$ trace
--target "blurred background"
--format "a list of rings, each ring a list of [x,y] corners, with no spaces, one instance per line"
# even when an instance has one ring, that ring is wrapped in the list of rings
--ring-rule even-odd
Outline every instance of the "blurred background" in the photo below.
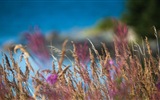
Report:
[[[8,54],[8,49],[12,50],[16,44],[21,44],[28,47],[31,54],[32,58],[30,56],[29,60],[33,68],[37,70],[47,68],[51,69],[52,61],[51,57],[46,49],[49,45],[54,46],[53,50],[59,52],[59,48],[61,50],[62,43],[67,39],[70,41],[67,44],[67,50],[72,49],[72,45],[71,40],[78,44],[78,53],[83,63],[89,59],[89,54],[90,53],[86,52],[91,45],[87,39],[91,40],[97,50],[101,53],[101,42],[106,43],[107,47],[111,53],[114,62],[114,40],[116,35],[116,26],[118,22],[128,25],[128,33],[124,39],[128,42],[135,42],[135,41],[139,43],[147,36],[151,45],[152,51],[157,53],[155,33],[153,26],[155,26],[157,30],[157,35],[160,36],[160,4],[160,0],[0,0],[0,50]],[[15,60],[23,66],[26,64],[23,60],[22,63],[19,59],[23,54],[20,52],[14,55]],[[63,65],[71,65],[70,59],[64,60],[65,64]],[[127,31],[126,27],[122,27],[123,29],[119,31]],[[71,52],[67,52],[67,56],[71,57]],[[0,59],[1,63],[3,57],[1,52]],[[56,52],[50,52],[55,56]],[[26,67],[21,67],[24,71]],[[89,45],[86,45],[86,40]],[[80,43],[85,45],[79,45]],[[31,82],[31,78],[29,81]],[[85,57],[82,56],[85,55]]]
[[[39,27],[39,28],[44,36],[48,39],[54,41],[55,45],[58,44],[59,47],[61,45],[58,43],[64,41],[65,38],[69,38],[75,40],[82,40],[91,37],[99,36],[102,32],[104,30],[112,23],[108,23],[108,19],[113,18],[120,19],[122,15],[126,8],[125,6],[126,2],[125,0],[113,0],[100,1],[96,0],[92,1],[85,1],[71,0],[67,1],[63,0],[64,1],[55,0],[51,1],[35,0],[31,1],[25,0],[19,1],[15,0],[11,1],[9,0],[0,1],[0,45],[2,46],[6,46],[7,44],[14,43],[19,43],[23,41],[23,40],[22,36],[25,31],[30,30],[30,28]]]
[[[150,38],[153,42],[155,39],[153,27],[154,25],[159,33],[160,26],[160,5],[159,7],[160,1],[158,0],[100,0],[67,0],[36,0],[1,0],[0,3],[0,44],[1,50],[6,50],[11,47],[15,44],[25,44],[24,39],[25,41],[24,33],[29,30],[33,30],[36,27],[38,27],[48,44],[52,42],[52,46],[53,45],[59,48],[64,40],[67,39],[75,41],[79,43],[83,43],[88,38],[92,41],[97,48],[99,48],[100,42],[113,43],[113,38],[115,33],[114,30],[114,25],[117,20],[128,25],[128,34],[127,39],[131,41],[137,41],[142,38],[146,36]],[[113,47],[110,44],[109,47]],[[151,43],[154,44],[155,42]]]

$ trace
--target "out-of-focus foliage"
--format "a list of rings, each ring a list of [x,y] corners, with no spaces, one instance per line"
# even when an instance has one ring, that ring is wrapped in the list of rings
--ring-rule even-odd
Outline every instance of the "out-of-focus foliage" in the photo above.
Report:
[[[112,19],[110,18],[106,18],[104,19],[103,19],[98,23],[97,28],[104,31],[104,30],[111,29],[114,27],[114,24]]]
[[[72,49],[68,50],[67,40],[64,41],[60,50],[55,48],[54,45],[48,46],[54,48],[50,50],[53,58],[53,63],[51,69],[47,69],[35,71],[32,66],[29,59],[32,55],[31,51],[27,52],[27,48],[31,49],[29,46],[17,45],[13,48],[15,52],[9,52],[10,56],[4,53],[2,55],[2,62],[0,62],[0,100],[160,100],[160,58],[158,54],[156,58],[153,56],[151,48],[147,38],[145,40],[146,49],[142,50],[139,44],[133,43],[134,47],[130,47],[127,40],[124,41],[128,34],[128,27],[123,23],[118,22],[115,31],[115,35],[116,35],[113,47],[115,49],[108,49],[106,44],[101,42],[102,47],[101,50],[101,55],[95,47],[91,40],[88,40],[90,44],[86,43],[82,44],[78,44],[71,41],[72,45]],[[15,57],[17,49],[19,50],[24,54],[20,57],[25,64],[21,66]],[[37,38],[40,34],[35,33],[28,37],[33,39],[33,35],[35,40],[41,38]],[[68,59],[70,61],[69,65],[65,63],[65,59]],[[68,57],[67,52],[71,52],[72,57]],[[114,51],[114,56],[112,56],[110,51]],[[55,53],[60,54],[56,57]],[[35,44],[35,41],[30,41],[32,42]],[[32,71],[34,74],[30,75]],[[22,70],[23,67],[26,70]],[[91,45],[91,47],[88,46]],[[45,56],[46,55],[40,55]],[[85,62],[88,61],[88,63]],[[36,44],[37,45],[41,44]]]
[[[129,25],[133,27],[139,36],[145,37],[146,36],[150,38],[154,38],[153,29],[152,25],[153,26],[154,26],[158,29],[160,29],[160,15],[159,10],[160,12],[160,5],[159,7],[160,1],[160,0],[138,0],[140,1],[136,0],[137,1],[133,0],[127,0],[127,9],[126,14],[125,12],[122,19]]]

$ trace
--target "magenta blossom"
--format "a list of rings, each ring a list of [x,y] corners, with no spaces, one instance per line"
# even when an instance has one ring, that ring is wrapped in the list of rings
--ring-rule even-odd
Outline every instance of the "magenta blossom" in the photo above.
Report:
[[[115,41],[116,45],[118,48],[119,53],[120,55],[124,55],[124,49],[128,48],[127,47],[128,41],[127,36],[128,38],[128,28],[126,24],[119,22],[118,22],[117,26],[115,28],[115,36],[116,34]]]
[[[89,48],[87,42],[84,42],[83,46],[82,44],[76,44],[76,50],[77,48],[76,53],[79,59],[81,64],[84,65],[89,61]]]
[[[159,92],[160,90],[160,83],[159,81],[156,85],[156,86]]]
[[[48,84],[49,83],[51,85],[55,84],[56,83],[58,79],[58,75],[56,74],[52,74],[48,76],[46,80]]]
[[[128,34],[128,29],[127,25],[120,23],[118,23],[117,28],[116,26],[115,32],[118,37],[122,39],[126,38]]]
[[[109,62],[110,65],[113,65],[114,63],[113,59],[112,61],[111,59]]]
[[[25,34],[25,37],[27,41],[27,47],[38,57],[41,61],[45,61],[49,59],[49,54],[48,50],[46,46],[45,39],[44,37],[39,30],[35,30],[33,33],[29,32]]]
[[[127,42],[128,30],[128,29],[127,25],[124,24],[119,22],[115,29],[116,38],[116,42],[117,42],[119,47],[123,45],[121,44],[127,44],[128,40]]]

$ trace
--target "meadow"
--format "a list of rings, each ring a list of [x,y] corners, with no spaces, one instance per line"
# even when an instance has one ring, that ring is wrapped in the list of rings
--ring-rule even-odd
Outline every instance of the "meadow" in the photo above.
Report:
[[[28,42],[27,46],[19,44],[15,45],[13,51],[9,51],[8,50],[9,54],[2,53],[3,58],[0,67],[0,100],[158,100],[160,95],[160,63],[158,37],[156,29],[154,28],[155,33],[155,38],[157,41],[157,47],[156,56],[154,56],[147,37],[146,36],[142,45],[137,43],[132,43],[126,40],[128,29],[125,24],[120,23],[115,27],[114,49],[107,48],[106,43],[99,43],[102,45],[101,52],[96,49],[93,43],[89,39],[83,44],[79,44],[72,41],[65,40],[62,45],[62,49],[60,50],[53,46],[52,45],[46,47],[45,43],[43,38],[39,32],[35,32],[34,34],[28,34],[26,35]],[[45,62],[50,56],[53,58],[53,63],[50,67],[50,69],[45,69],[36,71],[32,65],[29,60],[32,54],[36,55],[37,59],[39,59]],[[14,56],[18,50],[22,53],[20,56],[20,61],[25,62],[25,66],[20,66],[18,61],[15,60]],[[68,51],[66,46],[68,42],[72,42],[72,48]],[[65,58],[71,61],[71,65],[65,65],[64,62]],[[114,51],[114,55],[112,57],[110,51]],[[70,52],[72,56],[68,56],[66,52]],[[25,68],[25,72],[21,70],[22,67]],[[31,72],[35,74],[34,76],[30,74]],[[33,80],[30,84],[29,79]],[[58,57],[54,54],[57,54],[61,57]],[[48,47],[52,50],[48,50],[47,47]],[[27,50],[30,49],[31,53]],[[31,84],[32,88],[28,85]]]

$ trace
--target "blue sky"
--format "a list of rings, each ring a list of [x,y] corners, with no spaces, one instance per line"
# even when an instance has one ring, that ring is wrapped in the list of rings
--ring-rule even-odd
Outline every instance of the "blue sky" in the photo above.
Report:
[[[62,32],[68,31],[75,27],[78,28],[84,28],[92,26],[99,20],[106,17],[114,17],[119,18],[125,8],[125,0],[113,0],[87,1],[89,0],[83,1],[75,1],[77,0],[71,1],[65,1],[67,0],[59,1],[44,1],[40,0],[36,1],[30,1],[24,0],[20,1],[14,1],[6,0],[4,1],[0,1],[0,44],[5,41],[8,40],[13,39],[11,38],[16,39],[21,32],[22,32],[29,29],[29,27],[38,26],[39,26],[42,31],[45,32],[53,30],[56,30]]]

